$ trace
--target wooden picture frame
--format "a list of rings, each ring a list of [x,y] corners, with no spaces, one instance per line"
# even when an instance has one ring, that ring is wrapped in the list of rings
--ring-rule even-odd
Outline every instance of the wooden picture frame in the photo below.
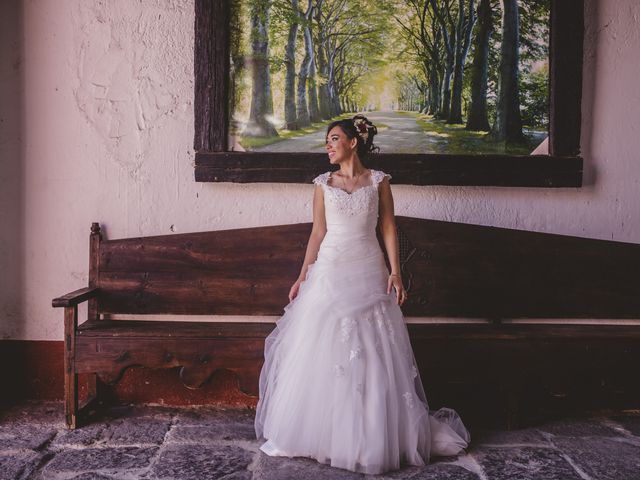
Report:
[[[582,187],[583,160],[580,156],[580,139],[584,0],[551,0],[549,61],[550,102],[549,155],[512,155],[484,154],[478,155],[381,153],[371,156],[366,163],[368,167],[384,170],[393,176],[394,184],[546,187]],[[286,153],[230,152],[227,145],[229,122],[228,96],[230,92],[230,49],[231,0],[195,0],[194,83],[194,121],[195,180],[199,182],[263,182],[308,183],[318,174],[328,170],[329,164],[326,154],[303,152]]]

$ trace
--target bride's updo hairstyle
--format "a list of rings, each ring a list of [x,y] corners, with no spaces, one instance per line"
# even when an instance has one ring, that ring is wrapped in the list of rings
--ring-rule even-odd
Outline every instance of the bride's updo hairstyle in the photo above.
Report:
[[[349,119],[343,119],[330,123],[327,129],[327,136],[332,129],[337,126],[343,131],[349,140],[357,138],[357,151],[358,157],[362,160],[370,153],[380,151],[373,143],[373,138],[377,133],[377,129],[375,125],[363,115],[359,114]]]

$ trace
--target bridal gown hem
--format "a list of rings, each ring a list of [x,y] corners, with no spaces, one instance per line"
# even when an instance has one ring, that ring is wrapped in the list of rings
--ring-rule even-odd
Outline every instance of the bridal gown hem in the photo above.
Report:
[[[375,232],[378,216],[378,185],[388,174],[372,169],[371,184],[349,193],[329,184],[330,171],[313,179],[323,189],[327,230],[314,263],[310,266],[295,299],[286,306],[274,329],[265,340],[265,361],[259,377],[259,399],[256,409],[255,428],[256,438],[266,440],[259,449],[269,456],[308,457],[333,466],[361,473],[376,474],[398,469],[404,465],[425,465],[434,456],[456,455],[467,447],[470,437],[458,414],[453,409],[443,408],[434,412],[429,409],[402,313],[396,302],[395,292],[386,293],[388,272]]]

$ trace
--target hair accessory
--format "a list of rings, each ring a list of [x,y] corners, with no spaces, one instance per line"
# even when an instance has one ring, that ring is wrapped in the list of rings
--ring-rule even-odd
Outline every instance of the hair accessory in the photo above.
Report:
[[[362,115],[358,115],[353,118],[353,123],[356,130],[365,143],[366,144],[368,138],[369,132],[369,126],[367,125],[367,121]]]

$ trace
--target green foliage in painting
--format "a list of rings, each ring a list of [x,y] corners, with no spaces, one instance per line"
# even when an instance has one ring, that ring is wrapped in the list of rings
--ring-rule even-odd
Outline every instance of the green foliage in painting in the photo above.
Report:
[[[257,150],[303,137],[321,129],[332,118],[363,112],[384,122],[383,113],[394,118],[394,122],[415,120],[415,128],[425,134],[438,132],[437,151],[468,149],[474,153],[519,150],[525,151],[544,137],[549,122],[548,101],[548,45],[550,0],[382,0],[364,3],[345,0],[233,0],[233,31],[231,52],[233,132],[243,147]],[[316,140],[313,148],[321,148],[321,143]],[[407,117],[399,112],[414,112]],[[388,129],[397,128],[390,122]]]

